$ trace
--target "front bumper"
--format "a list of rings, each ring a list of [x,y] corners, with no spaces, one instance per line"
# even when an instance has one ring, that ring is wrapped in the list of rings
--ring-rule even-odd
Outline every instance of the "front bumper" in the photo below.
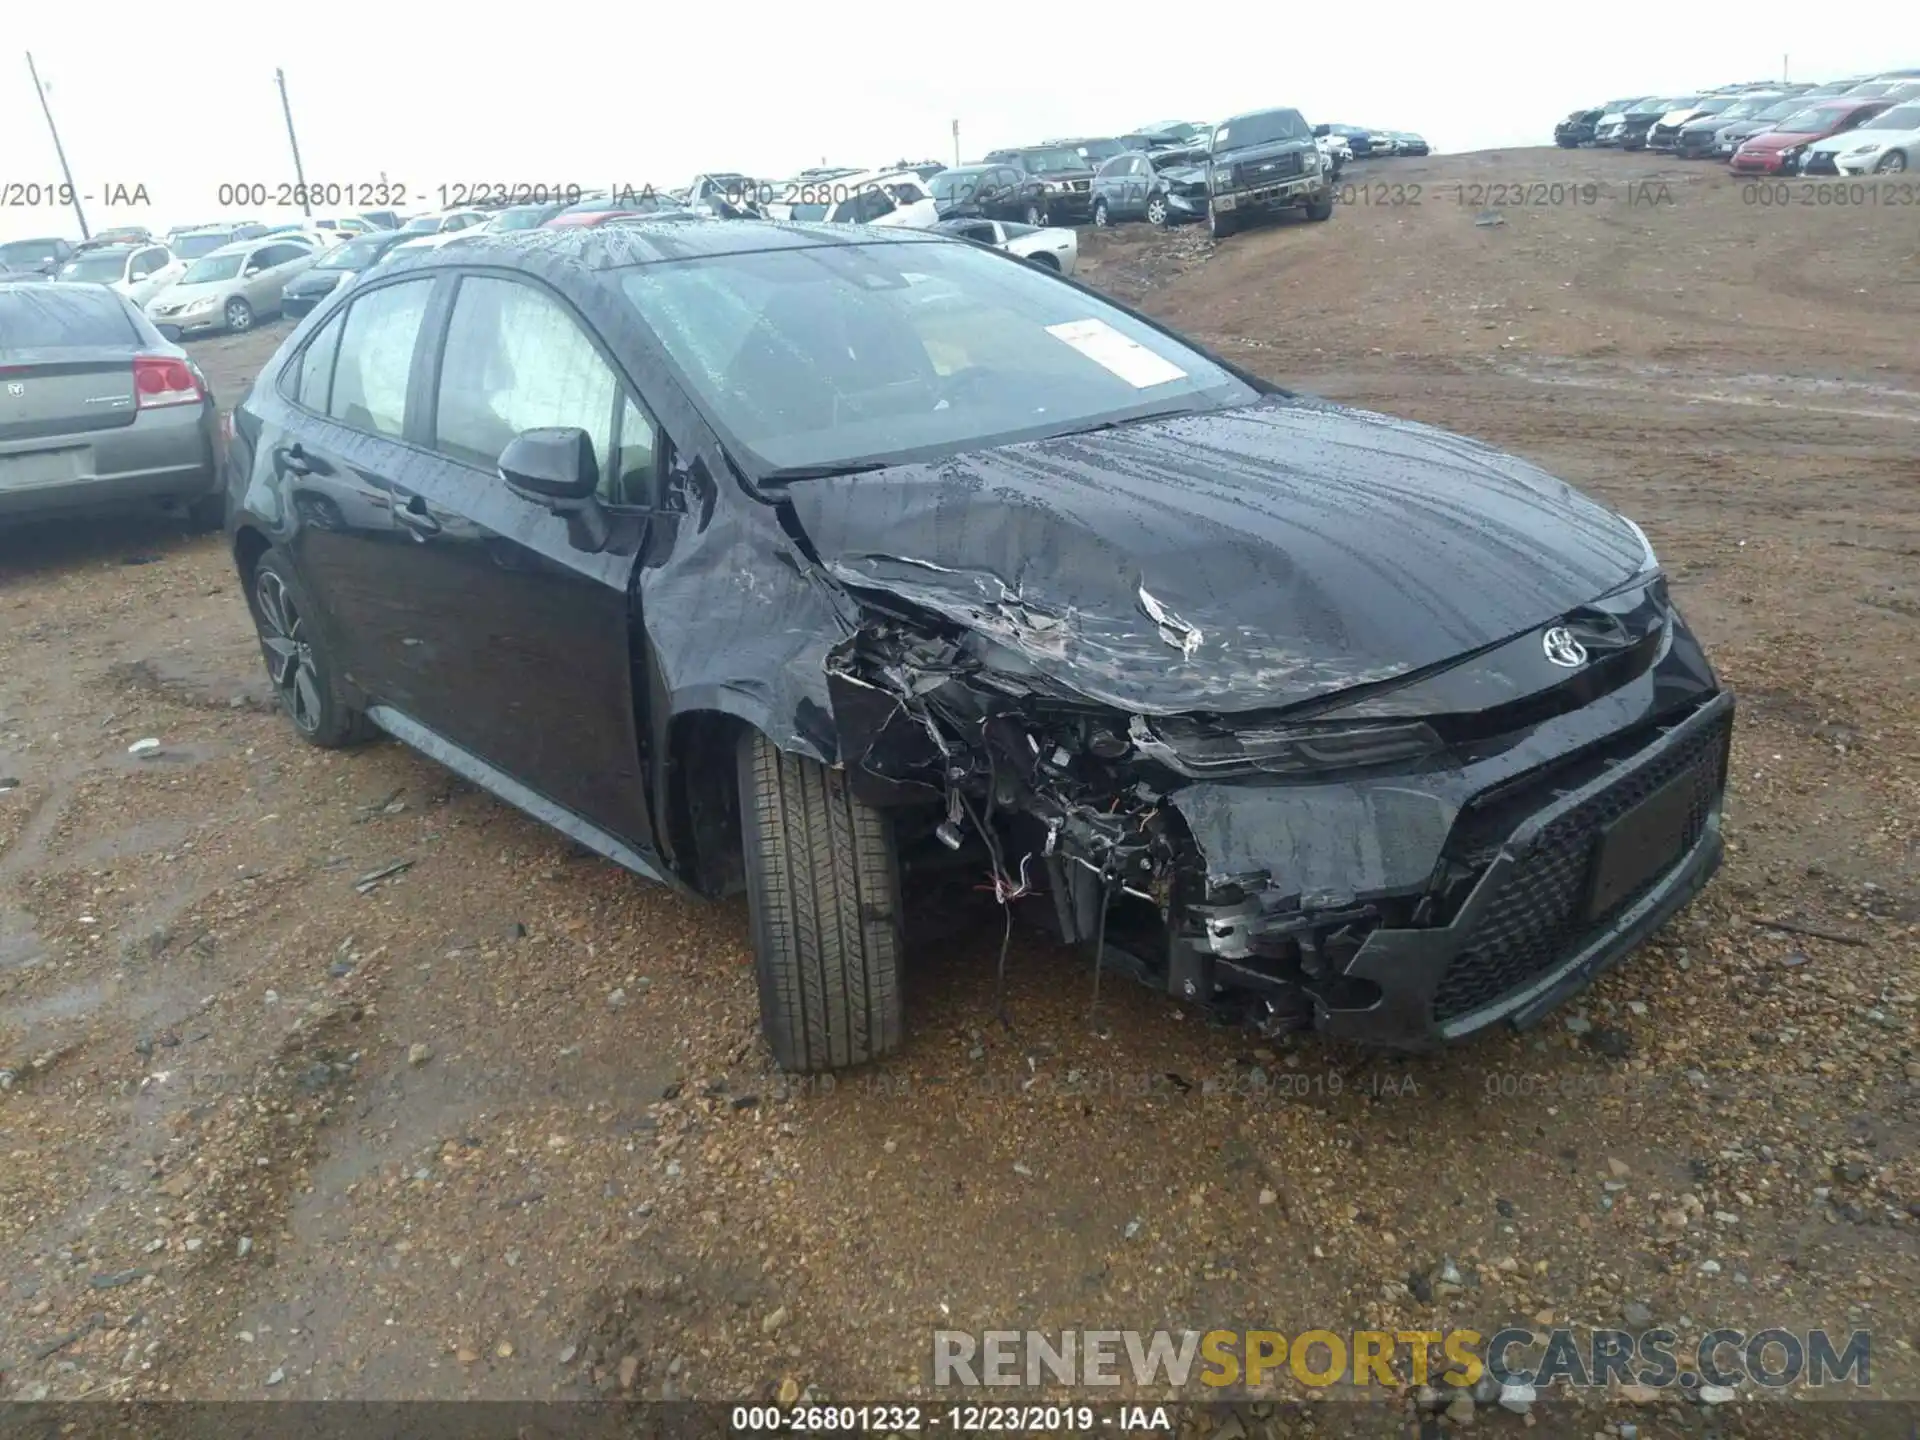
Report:
[[[330,291],[313,294],[291,295],[282,295],[281,310],[283,315],[290,318],[303,317],[317,307],[319,303],[327,298]]]
[[[149,313],[149,318],[165,339],[176,342],[193,335],[209,333],[225,328],[224,308],[217,306],[209,310],[164,316]]]
[[[1743,150],[1735,152],[1730,163],[1735,172],[1745,174],[1785,175],[1793,173],[1793,166],[1783,151],[1751,152]]]
[[[1719,692],[1628,754],[1610,754],[1584,782],[1555,793],[1509,833],[1445,924],[1374,929],[1338,970],[1300,982],[1311,1001],[1313,1027],[1327,1035],[1402,1050],[1429,1050],[1505,1022],[1524,1029],[1641,944],[1699,892],[1723,858],[1720,825],[1734,705],[1731,693]],[[1195,995],[1243,986],[1250,973],[1245,956],[1271,950],[1299,932],[1299,911],[1290,906],[1265,913],[1256,895],[1229,914],[1207,905],[1192,907],[1198,923]],[[1601,838],[1651,796],[1684,812],[1671,860],[1632,889],[1605,904],[1598,897]],[[1410,796],[1367,801],[1368,817],[1401,834],[1437,823],[1449,826],[1451,847],[1471,820],[1436,820],[1441,808]],[[1322,818],[1337,828],[1342,818],[1330,811]]]
[[[1320,199],[1329,191],[1329,185],[1324,171],[1292,178],[1272,184],[1235,191],[1214,193],[1209,203],[1223,213],[1247,214],[1294,207]]]
[[[1069,217],[1086,217],[1091,215],[1093,197],[1090,184],[1087,189],[1081,189],[1045,192],[1040,201],[1050,220],[1056,220]]]
[[[1683,130],[1676,139],[1674,148],[1676,155],[1682,158],[1706,158],[1714,153],[1715,141],[1712,132],[1692,132]]]
[[[1192,221],[1206,218],[1209,202],[1205,193],[1190,195],[1169,191],[1164,197],[1170,213],[1170,218]]]
[[[1834,161],[1838,173],[1850,176],[1860,177],[1871,176],[1878,173],[1876,168],[1883,157],[1884,152],[1874,152],[1859,156],[1843,155],[1835,156]]]

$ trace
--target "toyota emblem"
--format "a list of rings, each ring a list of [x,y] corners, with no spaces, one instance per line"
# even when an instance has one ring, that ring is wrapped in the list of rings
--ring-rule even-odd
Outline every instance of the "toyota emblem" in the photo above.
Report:
[[[1547,660],[1554,665],[1566,668],[1577,668],[1586,663],[1589,655],[1585,647],[1567,627],[1556,626],[1547,630],[1543,637],[1543,647]]]

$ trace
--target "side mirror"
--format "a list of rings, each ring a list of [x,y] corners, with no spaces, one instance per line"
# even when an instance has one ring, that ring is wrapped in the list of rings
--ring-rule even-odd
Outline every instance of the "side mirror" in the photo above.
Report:
[[[502,477],[513,492],[542,505],[567,520],[570,544],[595,554],[605,549],[610,536],[608,520],[596,497],[599,480],[599,465],[590,436],[578,427],[537,427],[520,432],[503,450],[497,466]]]
[[[257,264],[246,266],[242,273],[242,278],[249,278],[257,275],[261,273],[262,267]]]

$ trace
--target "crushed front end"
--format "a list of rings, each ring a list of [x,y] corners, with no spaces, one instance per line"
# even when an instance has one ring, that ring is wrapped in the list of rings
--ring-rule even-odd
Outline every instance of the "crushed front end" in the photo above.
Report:
[[[865,624],[833,653],[828,676],[842,759],[863,798],[923,818],[920,837],[951,852],[978,846],[1002,902],[1047,891],[1060,935],[1151,985],[1274,1031],[1300,1028],[1410,1050],[1460,1038],[1503,1020],[1526,1026],[1637,946],[1695,894],[1717,867],[1733,705],[1656,576],[1471,656],[1273,712],[1134,714],[1075,693],[1048,664],[1052,628],[1075,620],[1000,606],[992,635],[885,594],[861,593]],[[1182,622],[1142,594],[1163,641],[1179,646]]]

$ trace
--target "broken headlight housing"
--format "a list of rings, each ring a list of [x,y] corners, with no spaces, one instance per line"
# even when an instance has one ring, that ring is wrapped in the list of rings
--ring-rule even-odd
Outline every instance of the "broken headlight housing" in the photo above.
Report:
[[[1190,716],[1134,717],[1129,736],[1141,752],[1182,774],[1199,778],[1251,774],[1305,777],[1414,761],[1440,755],[1447,747],[1439,735],[1423,721],[1232,725]]]

